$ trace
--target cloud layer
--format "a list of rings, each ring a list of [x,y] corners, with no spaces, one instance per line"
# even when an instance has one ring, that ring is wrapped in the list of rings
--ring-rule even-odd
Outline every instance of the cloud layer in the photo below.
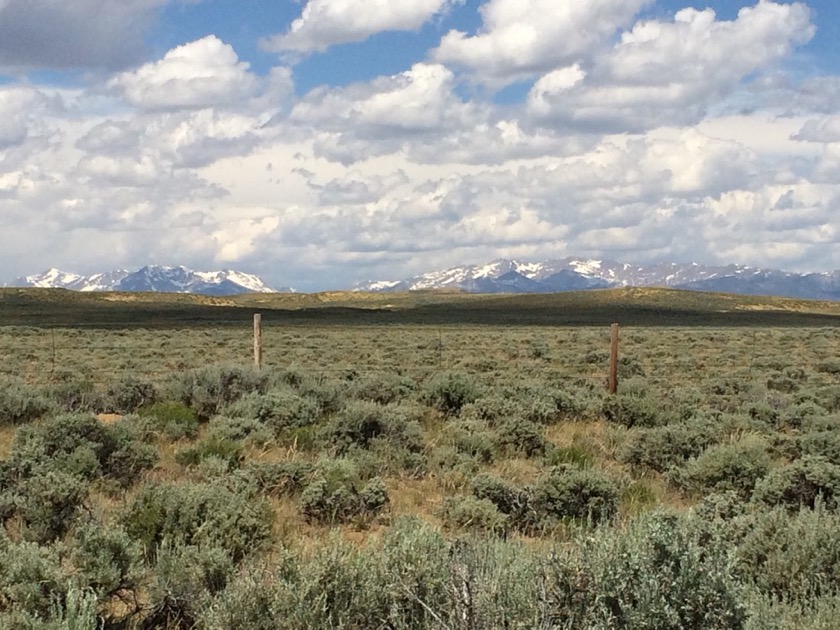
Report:
[[[144,35],[155,16],[155,11],[167,0],[122,0],[110,2],[99,0],[1,0],[0,5],[0,69],[17,71],[42,68],[99,68],[116,69],[139,60],[145,51]]]
[[[488,0],[480,4],[476,29],[445,21],[449,11],[466,7],[446,0],[367,3],[349,0],[308,0],[297,19],[263,44],[275,52],[316,55],[339,43],[360,42],[379,32],[413,30],[438,19],[440,36],[409,65],[366,81],[295,90],[302,68],[279,62],[268,71],[255,70],[240,50],[213,33],[182,43],[152,59],[144,57],[143,33],[164,0],[128,0],[118,3],[0,0],[0,71],[71,67],[97,71],[82,83],[50,85],[33,78],[0,82],[0,248],[5,278],[56,266],[84,272],[149,263],[229,266],[264,274],[271,282],[309,290],[342,287],[367,278],[399,278],[430,269],[500,257],[541,258],[578,255],[646,262],[665,260],[756,264],[797,270],[840,269],[840,76],[803,72],[799,53],[815,35],[814,15],[805,4],[757,1],[726,21],[710,10],[661,11],[653,0]],[[68,22],[67,37],[57,43],[43,17],[47,12]],[[41,47],[3,36],[27,27]]]

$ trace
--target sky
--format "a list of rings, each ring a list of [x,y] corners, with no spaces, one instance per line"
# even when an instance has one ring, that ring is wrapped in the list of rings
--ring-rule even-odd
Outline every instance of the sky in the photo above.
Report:
[[[573,256],[646,264],[660,262],[734,263],[804,272],[840,270],[840,1],[789,2],[760,0],[214,0],[0,0],[0,282],[54,267],[82,274],[151,264],[182,265],[202,270],[229,268],[258,274],[271,284],[310,291],[344,288],[365,280],[405,278],[422,272],[502,258],[535,261]]]

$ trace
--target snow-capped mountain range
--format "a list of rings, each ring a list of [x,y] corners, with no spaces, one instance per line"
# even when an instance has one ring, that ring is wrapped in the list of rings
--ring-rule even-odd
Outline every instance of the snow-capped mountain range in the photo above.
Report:
[[[534,262],[499,259],[486,264],[461,266],[427,273],[403,280],[367,282],[356,286],[353,290],[378,292],[435,289],[449,289],[485,293],[523,293],[554,292],[629,286],[660,286],[692,290],[792,297],[811,299],[840,300],[840,271],[821,273],[801,274],[736,265],[716,266],[670,263],[642,266],[607,260],[590,260],[570,257],[562,259]]]
[[[159,266],[145,266],[135,271],[119,270],[85,276],[56,269],[51,269],[43,273],[15,279],[5,286],[21,287],[62,288],[84,292],[99,291],[123,291],[189,293],[218,296],[251,293],[292,292],[292,289],[274,289],[257,276],[233,270],[212,271],[206,272],[192,270],[182,266],[173,267]]]
[[[840,300],[840,270],[822,273],[801,274],[736,265],[716,266],[670,263],[642,266],[606,260],[591,260],[571,257],[540,262],[528,262],[500,259],[481,265],[467,265],[426,273],[402,280],[367,282],[353,287],[355,291],[381,292],[447,289],[478,293],[545,293],[629,286],[656,286],[705,291],[829,300]],[[249,293],[294,292],[291,288],[274,289],[257,276],[233,270],[213,271],[195,271],[185,267],[145,266],[135,271],[119,270],[86,276],[54,269],[38,274],[15,279],[4,286],[22,287],[64,288],[79,291],[121,291],[191,293],[217,296]]]

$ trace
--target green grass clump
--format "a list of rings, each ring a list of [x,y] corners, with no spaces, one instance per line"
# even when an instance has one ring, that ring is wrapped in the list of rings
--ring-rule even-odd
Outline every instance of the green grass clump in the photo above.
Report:
[[[157,403],[139,410],[138,415],[142,420],[141,425],[146,429],[156,433],[160,432],[168,438],[174,440],[185,438],[194,438],[197,434],[200,426],[197,414],[195,410],[181,402],[171,401]]]

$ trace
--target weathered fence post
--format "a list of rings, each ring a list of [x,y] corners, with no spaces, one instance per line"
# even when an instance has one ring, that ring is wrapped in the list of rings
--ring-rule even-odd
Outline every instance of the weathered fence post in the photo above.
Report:
[[[615,323],[611,325],[611,336],[610,361],[608,387],[610,394],[615,395],[618,389],[618,359],[619,337],[619,325]]]
[[[257,313],[254,316],[254,361],[257,370],[261,370],[262,364],[262,342],[261,319],[261,314]]]

